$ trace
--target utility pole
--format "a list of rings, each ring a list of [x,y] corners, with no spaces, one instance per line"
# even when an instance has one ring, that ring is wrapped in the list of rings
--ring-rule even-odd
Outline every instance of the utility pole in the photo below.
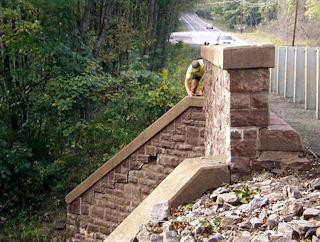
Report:
[[[240,7],[240,32],[242,35],[243,29],[243,0],[242,0],[240,4],[241,4]]]
[[[292,46],[296,45],[295,44],[295,39],[296,27],[297,21],[298,7],[298,0],[296,0],[295,14],[294,27],[293,33]]]

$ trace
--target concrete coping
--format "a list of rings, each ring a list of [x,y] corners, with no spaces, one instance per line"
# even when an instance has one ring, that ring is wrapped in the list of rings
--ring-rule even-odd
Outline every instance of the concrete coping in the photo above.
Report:
[[[118,165],[125,159],[138,149],[149,140],[158,133],[169,124],[190,107],[203,107],[204,97],[185,97],[178,103],[145,130],[126,146],[105,163],[86,179],[68,194],[66,195],[65,199],[66,203],[71,203],[78,197],[92,186],[104,176],[110,172],[114,168]]]
[[[238,69],[261,68],[274,68],[275,50],[274,45],[262,45],[234,46],[218,45],[216,46],[201,46],[201,54],[202,58],[223,69]]]

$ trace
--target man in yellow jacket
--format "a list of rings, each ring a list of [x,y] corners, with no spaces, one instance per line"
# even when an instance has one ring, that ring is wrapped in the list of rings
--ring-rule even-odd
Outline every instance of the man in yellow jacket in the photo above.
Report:
[[[192,96],[196,94],[196,91],[198,87],[200,80],[204,74],[204,64],[202,59],[200,59],[192,61],[192,63],[189,67],[186,73],[185,84],[185,86],[188,96]],[[190,78],[192,81],[192,86],[190,90],[189,84]],[[202,96],[202,91],[200,93]]]

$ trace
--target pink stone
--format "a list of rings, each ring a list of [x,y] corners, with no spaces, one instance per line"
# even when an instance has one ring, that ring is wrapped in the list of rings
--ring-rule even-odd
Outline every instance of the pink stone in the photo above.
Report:
[[[255,94],[251,95],[250,104],[252,109],[268,109],[268,93],[258,93],[260,94]]]
[[[269,71],[266,67],[265,69],[249,69],[233,70],[229,70],[230,78],[230,91],[233,92],[255,92],[268,91],[269,89]]]
[[[249,158],[241,157],[232,157],[231,160],[231,166],[230,164],[231,173],[238,173],[247,174],[251,173],[250,161]]]
[[[231,137],[231,139],[241,139],[241,131],[239,130],[232,130],[230,135]]]
[[[231,109],[243,109],[247,110],[249,109],[250,101],[250,96],[247,94],[232,94],[231,97]]]
[[[200,133],[199,132],[199,128],[193,127],[187,127],[186,139],[186,143],[191,144],[197,145],[199,142]]]
[[[104,208],[100,207],[95,207],[94,205],[91,209],[91,214],[90,212],[91,217],[95,218],[99,218],[103,219],[104,218],[104,214],[105,212]]]
[[[262,129],[260,132],[260,145],[259,150],[264,151],[303,151],[303,145],[300,137],[298,133],[294,130],[287,124],[285,125],[269,125],[268,128]]]
[[[71,203],[67,205],[67,209],[68,213],[79,214],[80,214],[80,197],[79,197]]]
[[[82,197],[82,201],[90,204],[93,202],[94,198],[94,189],[91,188],[85,192],[82,196],[81,199]]]
[[[245,140],[241,141],[237,140],[231,140],[231,156],[239,157],[243,156],[248,157],[256,157],[256,140]]]
[[[267,127],[269,123],[269,114],[267,110],[256,110],[246,111],[240,110],[242,111],[236,111],[232,110],[231,113],[231,127],[246,127],[250,126],[263,127]]]
[[[154,146],[147,146],[145,147],[146,155],[155,156],[156,156],[156,147]]]

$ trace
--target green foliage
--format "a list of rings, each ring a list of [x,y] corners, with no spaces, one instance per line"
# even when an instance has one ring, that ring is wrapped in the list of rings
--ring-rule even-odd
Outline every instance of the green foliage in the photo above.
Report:
[[[14,236],[17,240],[45,240],[47,237],[36,236],[43,231],[38,228],[41,224],[34,224],[34,231],[26,225],[37,209],[42,209],[53,196],[56,201],[63,201],[64,196],[134,138],[143,130],[174,105],[184,96],[183,78],[186,69],[195,53],[181,44],[169,45],[168,34],[177,27],[179,12],[184,8],[189,7],[192,1],[177,2],[172,0],[155,1],[154,11],[149,11],[149,1],[145,0],[138,5],[129,0],[117,1],[111,14],[111,18],[102,41],[99,58],[93,58],[92,51],[101,30],[102,6],[100,1],[95,1],[90,12],[87,33],[87,41],[84,41],[79,24],[83,16],[84,1],[42,0],[0,0],[0,187],[2,194],[0,201],[0,219],[5,218],[9,229],[8,216],[15,216],[11,224],[21,224]],[[150,31],[150,38],[146,43],[145,38]]]
[[[305,15],[311,20],[319,20],[320,18],[320,1],[318,0],[306,0],[306,1],[305,5],[306,9]]]
[[[237,197],[239,202],[243,203],[247,203],[251,200],[253,199],[255,193],[254,192],[250,190],[248,186],[247,186],[243,189],[241,189],[234,191]]]
[[[219,20],[227,24],[230,29],[239,29],[242,22],[242,27],[254,27],[258,26],[261,22],[268,22],[277,18],[277,4],[269,3],[271,4],[266,4],[266,2],[262,0],[251,0],[244,3],[240,1],[228,2],[218,0],[214,1],[210,1],[212,8],[200,9],[196,12],[201,16],[208,19],[214,20]]]

